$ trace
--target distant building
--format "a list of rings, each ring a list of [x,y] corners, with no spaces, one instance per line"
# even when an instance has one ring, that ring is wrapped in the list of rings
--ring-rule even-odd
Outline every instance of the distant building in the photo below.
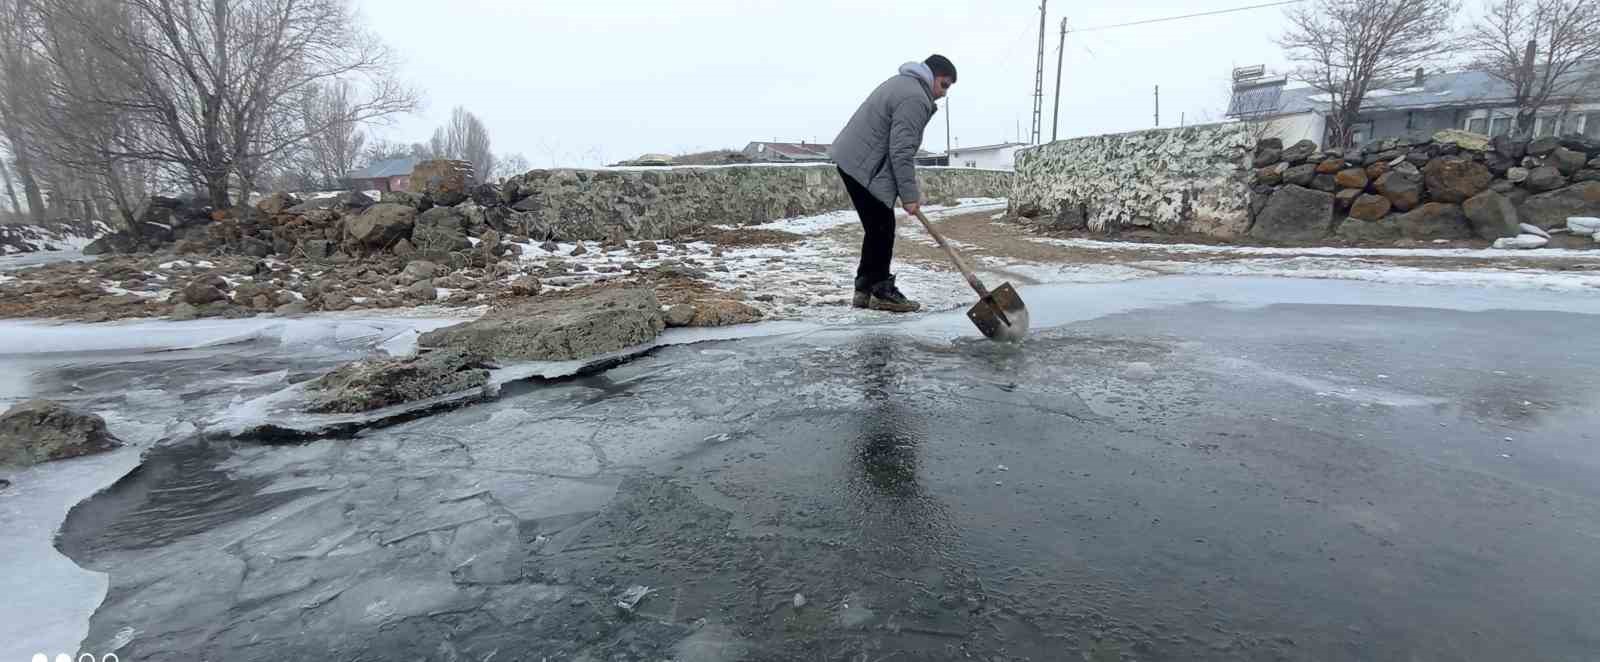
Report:
[[[1016,142],[1007,142],[998,144],[969,147],[954,147],[949,150],[948,165],[958,167],[1010,170],[1014,169],[1016,150],[1026,147],[1028,143]]]
[[[830,162],[828,154],[829,145],[816,143],[758,142],[750,142],[741,152],[752,162]]]
[[[398,158],[375,161],[362,168],[352,171],[346,175],[347,184],[354,190],[377,190],[381,192],[402,191],[410,191],[410,177],[420,158],[407,156]]]
[[[1353,144],[1360,145],[1372,140],[1410,135],[1429,135],[1443,129],[1461,129],[1490,136],[1507,135],[1514,129],[1516,106],[1510,85],[1484,71],[1427,72],[1419,68],[1412,76],[1380,84],[1365,95],[1353,134]],[[1331,100],[1329,94],[1307,86],[1289,87],[1287,76],[1268,76],[1260,66],[1235,71],[1235,81],[1227,117],[1243,121],[1271,121],[1271,133],[1288,144],[1306,138],[1321,145],[1327,144],[1327,121]],[[1594,69],[1582,68],[1569,75],[1586,77],[1571,98],[1553,99],[1541,110],[1534,127],[1535,137],[1578,134],[1600,139],[1600,87],[1590,75]]]

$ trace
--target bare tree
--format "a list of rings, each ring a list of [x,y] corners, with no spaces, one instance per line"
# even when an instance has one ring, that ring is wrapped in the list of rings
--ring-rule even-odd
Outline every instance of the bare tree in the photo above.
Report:
[[[351,113],[356,91],[348,81],[338,81],[326,87],[314,86],[306,91],[304,106],[306,126],[324,126],[323,130],[309,138],[306,151],[307,170],[319,176],[321,186],[329,187],[336,186],[356,165],[363,155],[367,137]]]
[[[376,161],[400,158],[412,155],[411,146],[382,139],[376,139],[368,143],[361,160],[361,165],[366,165]]]
[[[360,28],[346,0],[35,0],[60,23],[86,36],[97,48],[113,57],[121,85],[102,90],[70,90],[70,103],[113,107],[126,114],[124,122],[139,129],[107,149],[111,156],[163,163],[181,169],[192,183],[205,190],[214,206],[228,206],[232,190],[244,201],[266,170],[328,128],[324,121],[309,121],[297,106],[308,90],[348,79],[357,90],[340,122],[365,122],[413,109],[416,95],[395,82],[393,58],[380,41]],[[119,7],[126,20],[106,20],[107,6]]]
[[[34,94],[39,82],[39,63],[31,47],[31,34],[36,22],[37,8],[30,0],[0,0],[0,87],[0,133],[4,136],[18,180],[22,185],[31,216],[35,222],[44,220],[46,209],[42,193],[34,173],[36,156],[32,138],[27,132],[27,125],[38,113]]]
[[[522,153],[514,153],[507,156],[497,158],[495,177],[511,177],[523,174],[532,169],[529,161]]]
[[[1290,60],[1299,65],[1293,76],[1329,96],[1328,133],[1330,146],[1349,147],[1363,101],[1371,90],[1396,80],[1443,55],[1453,43],[1451,36],[1451,19],[1460,7],[1458,0],[1317,0],[1285,10],[1289,26],[1277,40]]]
[[[1600,3],[1595,0],[1489,0],[1485,6],[1484,15],[1473,23],[1465,35],[1465,43],[1474,56],[1474,66],[1511,86],[1516,108],[1516,134],[1530,137],[1538,113],[1544,108],[1568,103],[1578,89],[1587,87],[1596,77],[1595,59],[1600,59]]]

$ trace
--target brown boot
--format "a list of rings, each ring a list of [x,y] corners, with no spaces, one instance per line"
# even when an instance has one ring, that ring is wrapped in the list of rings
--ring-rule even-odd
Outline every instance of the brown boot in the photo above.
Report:
[[[868,307],[872,309],[893,312],[915,312],[920,310],[920,304],[907,298],[895,285],[895,277],[892,275],[873,286],[869,293]]]

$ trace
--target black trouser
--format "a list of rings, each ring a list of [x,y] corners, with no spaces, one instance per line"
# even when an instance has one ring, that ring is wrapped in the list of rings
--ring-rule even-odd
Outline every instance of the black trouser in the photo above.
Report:
[[[864,232],[860,261],[856,275],[855,287],[859,291],[864,291],[889,277],[895,237],[895,214],[892,208],[885,205],[863,186],[840,169],[840,174],[860,219]]]

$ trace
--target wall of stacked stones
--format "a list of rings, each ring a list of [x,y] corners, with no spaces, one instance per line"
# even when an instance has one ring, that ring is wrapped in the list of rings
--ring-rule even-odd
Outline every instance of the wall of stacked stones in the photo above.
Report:
[[[1246,124],[1225,124],[1061,140],[1020,154],[1011,200],[1014,212],[1044,226],[1112,233],[1128,227],[1146,227],[1163,232],[1275,243],[1391,243],[1403,241],[1493,239],[1517,236],[1521,222],[1547,229],[1565,226],[1568,216],[1600,216],[1600,143],[1576,136],[1517,139],[1446,130],[1429,136],[1383,139],[1347,151],[1326,151],[1306,139],[1286,147],[1275,137],[1254,141]]]

